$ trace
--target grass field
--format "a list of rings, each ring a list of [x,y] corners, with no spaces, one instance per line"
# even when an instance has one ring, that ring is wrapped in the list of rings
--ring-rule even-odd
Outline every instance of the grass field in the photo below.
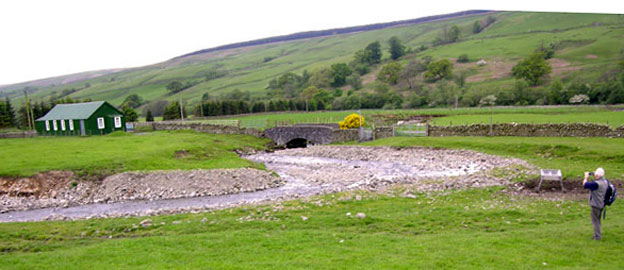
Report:
[[[70,170],[80,173],[87,173],[106,174],[126,171],[143,170],[235,168],[240,167],[258,167],[259,165],[238,157],[232,150],[241,148],[264,149],[267,140],[245,135],[220,135],[200,133],[191,131],[182,131],[168,132],[164,131],[139,134],[123,133],[115,133],[104,136],[80,137],[42,137],[22,139],[0,139],[0,176],[28,176],[39,172],[53,170]],[[184,157],[178,158],[174,157],[175,153],[186,149],[187,153]]]
[[[624,139],[604,138],[542,137],[392,137],[364,143],[364,145],[377,146],[409,147],[416,146],[437,147],[459,149],[468,149],[496,155],[514,157],[526,160],[535,165],[542,168],[561,169],[564,177],[576,180],[582,177],[584,171],[592,171],[599,167],[603,167],[607,173],[607,178],[624,180]]]
[[[603,221],[603,242],[591,241],[592,229],[586,200],[576,197],[540,199],[536,197],[512,195],[499,187],[413,194],[411,198],[399,196],[410,187],[396,187],[384,194],[359,191],[314,197],[310,199],[256,206],[245,206],[213,212],[150,217],[155,225],[145,228],[136,225],[145,218],[132,217],[128,218],[0,224],[0,269],[314,269],[622,269],[624,258],[614,255],[624,252],[624,211],[618,200],[608,211],[607,219]],[[10,152],[11,158],[20,161],[5,166],[7,160],[0,160],[3,170],[17,166],[21,174],[63,166],[67,169],[80,169],[93,164],[101,164],[108,168],[116,167],[111,158],[124,153],[123,163],[146,168],[155,163],[144,161],[157,160],[160,167],[208,166],[255,166],[238,159],[230,150],[236,147],[262,147],[263,141],[250,137],[205,135],[192,132],[153,132],[145,135],[111,136],[80,138],[46,138],[11,140],[0,140],[2,149],[39,148],[77,157],[32,163],[24,152]],[[624,179],[624,144],[621,139],[595,138],[562,138],[470,137],[419,138],[395,137],[362,144],[402,147],[421,146],[471,149],[497,155],[519,157],[539,166],[562,169],[566,177],[578,179],[583,171],[603,165],[610,179]],[[192,146],[210,150],[220,162],[178,161],[173,158],[174,152],[181,149],[193,150]],[[81,146],[96,152],[92,154],[64,149]],[[365,219],[352,218],[358,211],[367,214]],[[124,145],[125,150],[115,150]],[[363,200],[355,199],[357,193]]]
[[[533,123],[537,124],[548,123],[593,123],[606,124],[612,127],[624,126],[624,111],[613,112],[604,111],[600,112],[584,112],[562,113],[543,114],[533,113],[504,113],[496,114],[492,117],[493,123]],[[486,114],[466,114],[437,118],[433,119],[432,124],[437,125],[453,125],[476,124],[482,123],[489,124],[491,116]]]
[[[391,124],[393,119],[406,119],[411,116],[422,115],[443,115],[444,117],[434,118],[432,124],[439,125],[452,125],[483,123],[490,123],[490,114],[494,114],[494,123],[560,123],[583,122],[607,124],[613,127],[624,125],[624,111],[612,111],[603,106],[547,106],[535,107],[505,107],[483,108],[460,108],[456,109],[444,108],[408,110],[361,110],[367,124],[386,125]],[[272,127],[280,123],[288,124],[301,123],[337,123],[350,114],[359,112],[356,110],[346,111],[296,112],[286,112],[224,117],[218,117],[221,119],[240,120],[241,126],[262,129]]]
[[[134,226],[144,218],[102,219],[67,222],[44,222],[0,224],[0,264],[3,269],[273,269],[557,269],[620,269],[624,262],[622,257],[615,255],[624,252],[624,211],[620,205],[614,205],[603,223],[603,242],[590,241],[592,230],[586,200],[545,200],[507,195],[497,188],[417,194],[415,199],[359,192],[363,200],[354,200],[352,194],[340,194],[318,197],[308,202],[292,201],[280,205],[248,206],[208,213],[151,217],[155,226],[144,228]],[[366,219],[356,219],[345,214],[366,213]]]

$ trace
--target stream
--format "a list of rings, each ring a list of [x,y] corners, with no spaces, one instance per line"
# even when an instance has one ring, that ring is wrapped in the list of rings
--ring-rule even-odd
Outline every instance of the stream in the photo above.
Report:
[[[286,181],[281,187],[252,192],[224,195],[148,201],[130,201],[111,203],[96,203],[76,206],[47,208],[0,213],[0,222],[23,222],[53,219],[83,219],[91,217],[114,217],[135,215],[142,216],[169,211],[168,213],[188,212],[192,209],[219,209],[235,205],[309,196],[317,194],[357,189],[364,189],[390,185],[394,183],[417,183],[423,179],[468,175],[480,171],[503,165],[500,158],[492,162],[485,162],[483,157],[472,154],[439,153],[437,161],[429,152],[419,156],[408,152],[407,157],[384,151],[396,151],[392,150],[366,149],[370,151],[380,151],[373,160],[367,158],[357,159],[341,157],[331,157],[313,152],[323,148],[317,147],[311,152],[293,152],[289,150],[257,154],[243,157],[253,161],[264,163],[267,169],[276,173]],[[509,159],[506,164],[514,161]],[[429,149],[419,151],[434,151]],[[339,151],[342,155],[346,151]],[[397,158],[389,158],[393,155]]]

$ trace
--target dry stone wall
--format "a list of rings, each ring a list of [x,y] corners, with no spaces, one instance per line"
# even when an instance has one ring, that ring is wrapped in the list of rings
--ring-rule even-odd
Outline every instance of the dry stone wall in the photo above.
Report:
[[[250,135],[258,137],[263,137],[264,133],[256,129],[248,128],[241,128],[234,126],[217,125],[211,124],[198,123],[162,122],[153,122],[152,126],[154,130],[185,130],[191,129],[200,132],[216,134],[243,134]]]
[[[375,127],[373,130],[373,139],[380,139],[390,137],[394,136],[393,135],[393,128],[391,127]]]
[[[492,136],[516,136],[539,137],[624,137],[624,126],[613,129],[609,125],[585,123],[559,124],[530,124],[503,123],[492,125]],[[429,126],[429,136],[490,136],[490,125],[486,124],[474,124],[472,125],[444,126]]]
[[[4,133],[0,133],[0,139],[7,138],[28,138],[37,136],[37,133],[34,131],[27,131],[23,132],[14,132]]]
[[[359,140],[359,133],[358,129],[349,129],[345,130],[341,129],[333,129],[331,135],[331,142],[341,142],[354,141]]]

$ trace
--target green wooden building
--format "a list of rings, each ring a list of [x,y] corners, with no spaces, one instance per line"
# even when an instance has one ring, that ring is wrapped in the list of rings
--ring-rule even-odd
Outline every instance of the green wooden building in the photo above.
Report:
[[[92,102],[69,104],[59,104],[54,107],[44,116],[35,121],[35,127],[39,135],[46,136],[77,136],[98,135],[107,134],[116,131],[125,131],[125,118],[122,112],[107,102],[102,101]]]

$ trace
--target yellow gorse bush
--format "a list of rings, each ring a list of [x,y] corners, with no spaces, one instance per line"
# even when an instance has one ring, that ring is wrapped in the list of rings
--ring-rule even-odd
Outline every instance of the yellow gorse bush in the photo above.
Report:
[[[346,116],[344,120],[339,122],[339,127],[342,129],[360,128],[360,116],[362,121],[361,125],[363,126],[365,124],[365,120],[364,117],[357,114],[352,114],[347,116]]]

